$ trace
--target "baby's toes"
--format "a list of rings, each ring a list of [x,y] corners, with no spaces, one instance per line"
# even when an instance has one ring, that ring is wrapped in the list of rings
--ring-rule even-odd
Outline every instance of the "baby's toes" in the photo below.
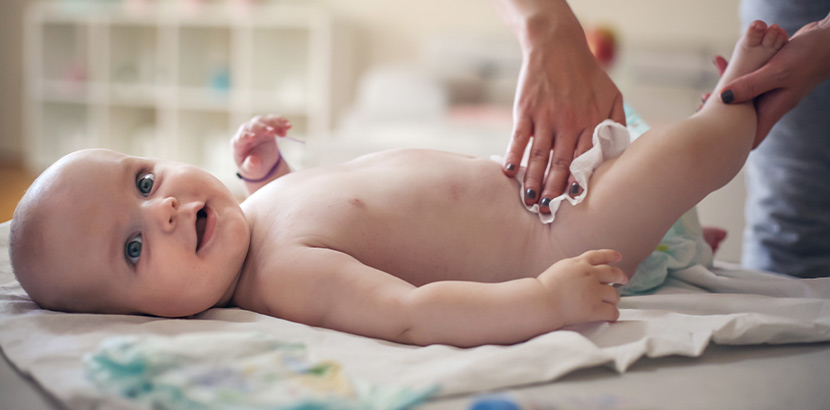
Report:
[[[756,47],[761,45],[767,31],[766,23],[760,20],[754,20],[748,27],[743,39],[744,45],[747,47]]]
[[[780,38],[782,29],[776,24],[771,24],[764,33],[761,45],[766,48],[770,48],[774,49],[776,44]]]
[[[778,28],[778,32],[776,40],[773,46],[774,49],[778,50],[782,48],[787,42],[788,44],[789,38],[787,33],[783,28],[779,27]]]

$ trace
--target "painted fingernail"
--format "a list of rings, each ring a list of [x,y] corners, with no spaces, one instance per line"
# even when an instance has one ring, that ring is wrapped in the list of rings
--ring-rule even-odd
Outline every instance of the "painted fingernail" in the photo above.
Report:
[[[721,98],[723,102],[727,104],[731,103],[734,99],[734,95],[732,90],[726,90],[721,94]]]
[[[511,163],[506,165],[506,170],[509,171],[513,171],[515,169],[515,165]]]
[[[527,189],[525,193],[525,198],[530,199],[535,199],[537,194],[535,190],[531,189]]]
[[[574,196],[578,194],[579,190],[579,185],[577,182],[573,182],[570,187],[569,190],[569,195]]]
[[[544,197],[540,202],[541,206],[546,207],[548,207],[551,201],[551,198]]]

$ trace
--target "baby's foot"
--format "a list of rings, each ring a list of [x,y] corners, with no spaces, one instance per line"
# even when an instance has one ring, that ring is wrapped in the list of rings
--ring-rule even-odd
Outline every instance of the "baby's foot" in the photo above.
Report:
[[[719,83],[718,88],[745,74],[752,72],[766,64],[788,41],[788,36],[785,30],[775,24],[768,26],[759,19],[750,24],[743,36],[738,40],[727,68]]]
[[[702,228],[703,234],[703,238],[710,247],[713,253],[717,251],[721,242],[725,239],[727,235],[727,231],[718,227],[714,227],[704,226]]]

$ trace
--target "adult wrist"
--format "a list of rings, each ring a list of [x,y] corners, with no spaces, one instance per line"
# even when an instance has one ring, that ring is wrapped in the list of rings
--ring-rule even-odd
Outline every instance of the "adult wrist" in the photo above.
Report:
[[[549,7],[535,11],[524,16],[521,22],[520,31],[518,37],[523,48],[528,50],[536,46],[551,47],[551,42],[555,41],[559,43],[576,39],[580,36],[584,36],[581,26],[573,13],[565,1],[561,1]]]

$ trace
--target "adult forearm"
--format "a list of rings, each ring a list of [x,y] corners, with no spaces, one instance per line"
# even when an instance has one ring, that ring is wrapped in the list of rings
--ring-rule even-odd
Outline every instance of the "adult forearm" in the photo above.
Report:
[[[570,39],[560,37],[582,36],[583,32],[577,19],[565,0],[493,0],[496,10],[505,23],[517,37],[522,47],[526,52],[537,45],[542,44],[555,37],[565,41]]]
[[[432,283],[413,290],[408,301],[410,325],[402,336],[402,341],[419,345],[438,344],[448,344],[458,346],[474,346],[484,344],[508,344],[520,342],[561,327],[563,322],[555,310],[556,306],[540,281],[535,278],[526,278],[502,283],[486,283],[449,281]]]

